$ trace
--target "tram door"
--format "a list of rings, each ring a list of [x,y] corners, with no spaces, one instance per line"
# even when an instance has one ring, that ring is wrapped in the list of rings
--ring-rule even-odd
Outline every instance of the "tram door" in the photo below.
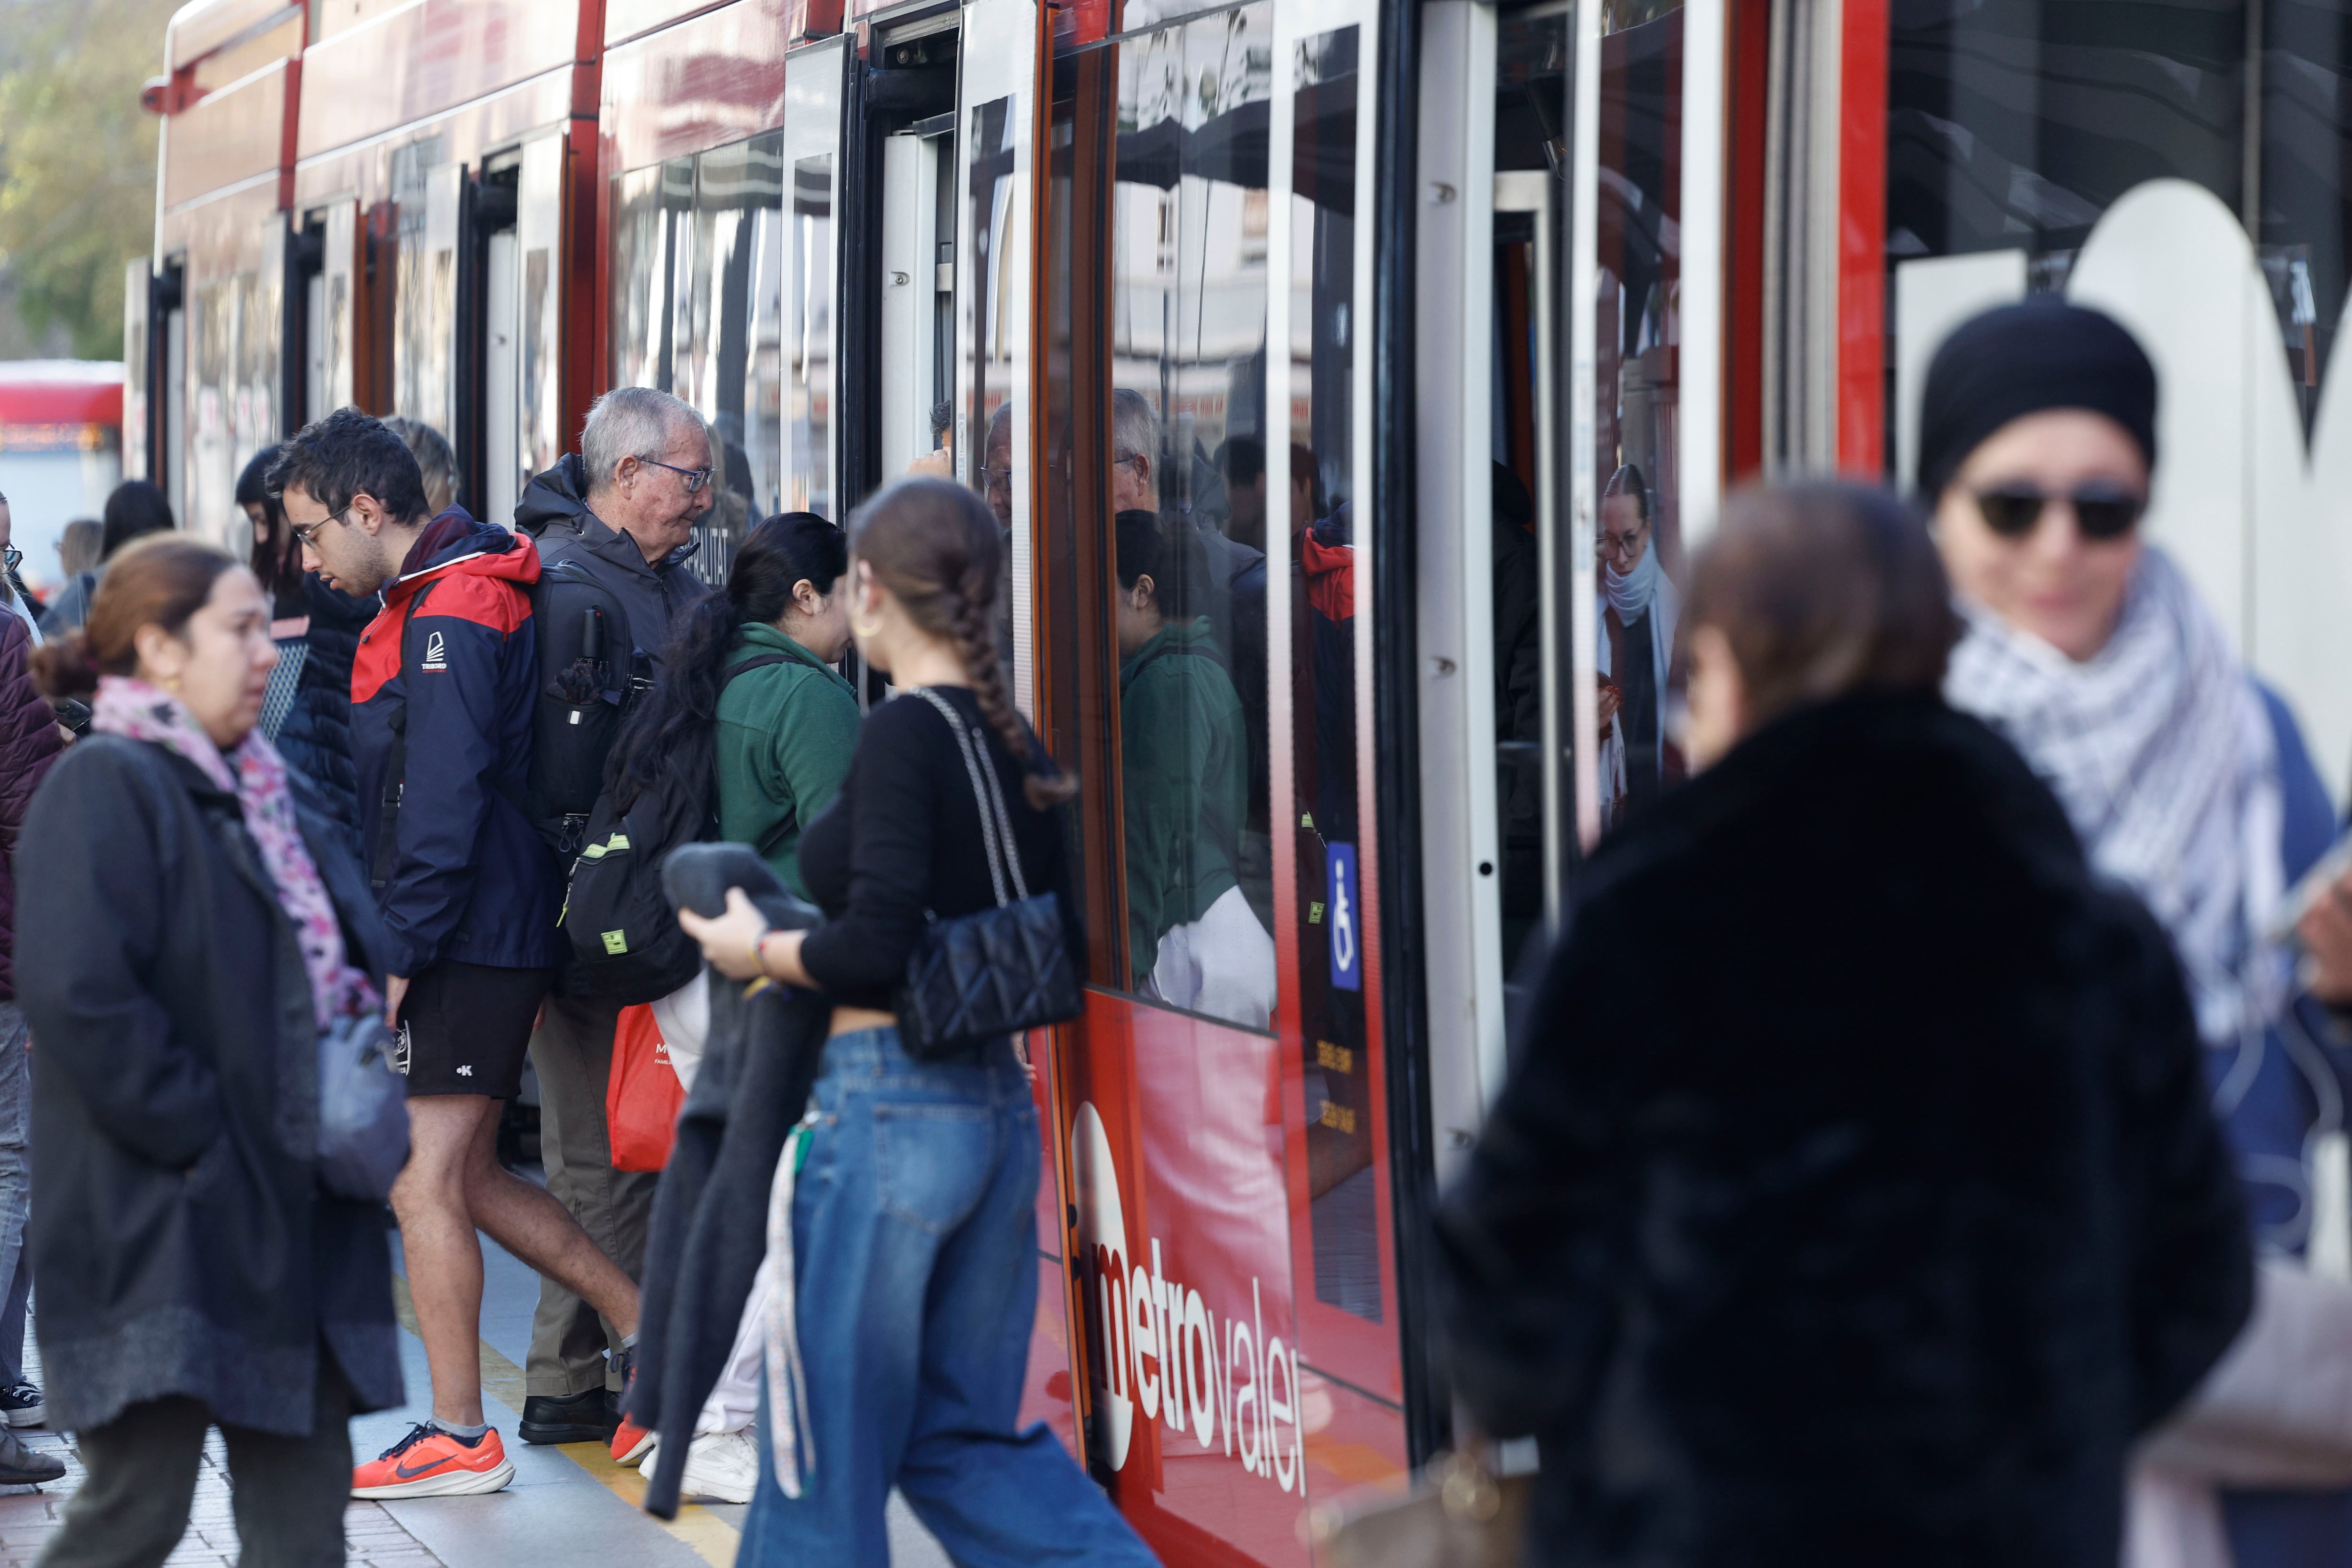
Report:
[[[1008,670],[1015,704],[1030,714],[1036,712],[1033,569],[1034,447],[1032,311],[1041,17],[1050,13],[1024,0],[972,0],[962,8],[956,100],[943,166],[952,168],[949,232],[938,235],[937,284],[952,289],[953,363],[949,439],[958,477],[982,492],[1005,533],[1006,557],[998,605],[1000,649],[1012,657]]]
[[[1721,0],[1654,0],[1626,6],[1557,0],[1507,10],[1441,0],[1426,10],[1423,85],[1420,339],[1423,783],[1433,1134],[1442,1180],[1468,1148],[1505,1071],[1505,1040],[1570,901],[1581,857],[1684,774],[1685,659],[1681,604],[1688,551],[1709,522],[1720,487],[1724,14]]]
[[[955,308],[959,218],[957,108],[961,13],[950,11],[877,33],[864,96],[868,138],[877,143],[881,204],[876,276],[867,281],[878,309],[878,482],[886,484],[952,447],[957,353]]]

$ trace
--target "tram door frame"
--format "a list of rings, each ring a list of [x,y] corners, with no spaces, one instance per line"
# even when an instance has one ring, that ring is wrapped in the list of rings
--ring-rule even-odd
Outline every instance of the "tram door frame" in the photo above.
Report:
[[[1602,0],[1568,0],[1570,58],[1561,156],[1550,170],[1496,172],[1497,10],[1476,0],[1433,0],[1423,12],[1418,235],[1419,521],[1423,842],[1433,1142],[1441,1183],[1460,1167],[1506,1071],[1508,986],[1501,970],[1499,773],[1495,721],[1489,435],[1496,314],[1491,281],[1496,213],[1537,214],[1532,358],[1537,378],[1537,513],[1542,583],[1544,926],[1557,931],[1582,857],[1601,833],[1597,747],[1574,743],[1597,731],[1596,531],[1601,480],[1596,461]],[[1696,548],[1711,527],[1726,474],[1727,128],[1731,122],[1729,0],[1683,0],[1679,342],[1702,347],[1679,356],[1679,442],[1674,467],[1685,550]],[[1551,246],[1560,203],[1568,216],[1565,247]]]

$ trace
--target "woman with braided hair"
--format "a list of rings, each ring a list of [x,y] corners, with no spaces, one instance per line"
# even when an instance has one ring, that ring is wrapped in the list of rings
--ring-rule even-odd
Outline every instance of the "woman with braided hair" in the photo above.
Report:
[[[850,628],[862,654],[899,692],[867,718],[839,795],[802,833],[799,868],[826,922],[808,932],[772,931],[739,889],[719,919],[679,916],[715,967],[734,979],[768,978],[826,993],[835,1005],[803,1160],[770,1222],[792,1289],[780,1290],[762,1393],[761,1472],[737,1561],[746,1566],[888,1561],[884,1506],[894,1485],[957,1563],[1150,1564],[1151,1554],[1044,1425],[1016,1425],[1036,1299],[1035,1225],[1040,1140],[1033,1094],[1012,1040],[1002,1037],[945,1058],[911,1056],[892,1008],[929,915],[950,920],[998,905],[977,796],[992,769],[1024,888],[1056,898],[1076,971],[1085,973],[1084,934],[1066,851],[1062,805],[1075,791],[1009,701],[993,629],[1003,532],[979,495],[941,479],[912,479],[883,490],[850,518]],[[780,1363],[804,1368],[805,1393],[776,1408]]]

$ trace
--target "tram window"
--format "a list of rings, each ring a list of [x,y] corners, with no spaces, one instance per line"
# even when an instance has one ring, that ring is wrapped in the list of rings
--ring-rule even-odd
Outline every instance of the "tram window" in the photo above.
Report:
[[[1605,475],[1595,528],[1599,592],[1593,609],[1601,683],[1598,762],[1602,828],[1621,825],[1687,772],[1679,744],[1687,680],[1681,636],[1682,522],[1677,494],[1681,91],[1684,29],[1679,0],[1610,12],[1601,46],[1596,387],[1596,473]]]
[[[827,153],[795,160],[791,170],[791,202],[784,239],[783,355],[787,392],[783,409],[784,440],[791,472],[786,507],[835,517],[833,452],[832,363],[835,240],[833,227],[834,156]]]
[[[1291,604],[1290,703],[1296,821],[1289,825],[1297,889],[1299,1007],[1305,1063],[1307,1164],[1317,1300],[1377,1322],[1381,1315],[1370,1074],[1362,982],[1357,694],[1360,675],[1355,622],[1359,602],[1352,477],[1357,305],[1357,119],[1360,109],[1360,28],[1350,26],[1303,40],[1289,62],[1295,108],[1290,225],[1290,324],[1284,375],[1297,476],[1286,552]]]
[[[784,231],[782,132],[772,133],[618,177],[614,185],[613,335],[614,384],[659,386],[692,404],[711,426],[718,472],[715,507],[698,528],[697,569],[712,581],[723,581],[736,543],[751,522],[782,509],[782,466],[777,439],[783,403],[782,241]]]
[[[1546,297],[1558,298],[1559,258],[1567,254],[1567,186],[1559,177],[1566,103],[1569,17],[1565,8],[1502,17],[1497,32],[1495,167],[1515,182],[1510,201],[1498,195],[1494,221],[1491,492],[1492,607],[1504,975],[1515,975],[1527,943],[1544,927],[1548,877],[1555,887],[1566,845],[1547,838],[1573,816],[1556,814],[1549,829],[1544,807],[1545,654],[1542,637],[1543,527],[1548,511],[1538,501],[1548,489],[1557,498],[1560,466],[1544,409],[1559,407],[1563,312],[1542,309]],[[1554,569],[1565,579],[1566,556],[1557,555]]]
[[[999,99],[971,107],[969,177],[971,256],[973,267],[974,374],[964,430],[947,432],[948,442],[982,455],[974,477],[999,526],[1008,531],[1002,554],[995,615],[1001,668],[1009,681],[1014,675],[1015,582],[1012,542],[1017,455],[1013,436],[1013,376],[1024,351],[1026,313],[1015,308],[1014,290],[1026,289],[1028,280],[1013,274],[1012,236],[1017,126],[1012,116],[1013,100]],[[940,246],[941,264],[951,267],[952,239]],[[939,328],[952,331],[948,311],[938,311]],[[953,236],[953,226],[937,232]]]
[[[1267,292],[1265,130],[1272,79],[1271,10],[1257,4],[1121,43],[1110,257],[1109,405],[1101,422],[1109,488],[1105,581],[1118,671],[1100,689],[1118,705],[1128,985],[1145,996],[1249,1028],[1270,1028],[1276,992],[1268,810],[1265,412]]]

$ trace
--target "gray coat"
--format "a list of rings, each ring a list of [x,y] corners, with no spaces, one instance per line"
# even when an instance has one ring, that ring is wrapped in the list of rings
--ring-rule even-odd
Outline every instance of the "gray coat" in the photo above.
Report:
[[[569,454],[554,468],[531,479],[516,510],[515,527],[534,538],[544,567],[572,561],[617,598],[627,616],[635,648],[656,671],[666,655],[672,627],[679,613],[710,590],[687,565],[698,547],[691,541],[656,563],[648,563],[635,542],[598,518],[585,504],[586,474],[580,457]]]
[[[383,1205],[330,1197],[316,1181],[317,1038],[310,986],[295,936],[233,797],[163,747],[121,737],[94,734],[68,750],[33,798],[16,855],[21,916],[16,951],[20,1003],[33,1030],[33,1168],[38,1193],[28,1237],[41,1293],[38,1330],[51,1422],[59,1429],[101,1426],[131,1405],[175,1394],[203,1400],[217,1422],[296,1436],[310,1433],[320,1346],[331,1348],[362,1411],[403,1404]],[[382,942],[365,875],[331,826],[297,799],[303,837],[336,905],[353,959],[380,978]]]

